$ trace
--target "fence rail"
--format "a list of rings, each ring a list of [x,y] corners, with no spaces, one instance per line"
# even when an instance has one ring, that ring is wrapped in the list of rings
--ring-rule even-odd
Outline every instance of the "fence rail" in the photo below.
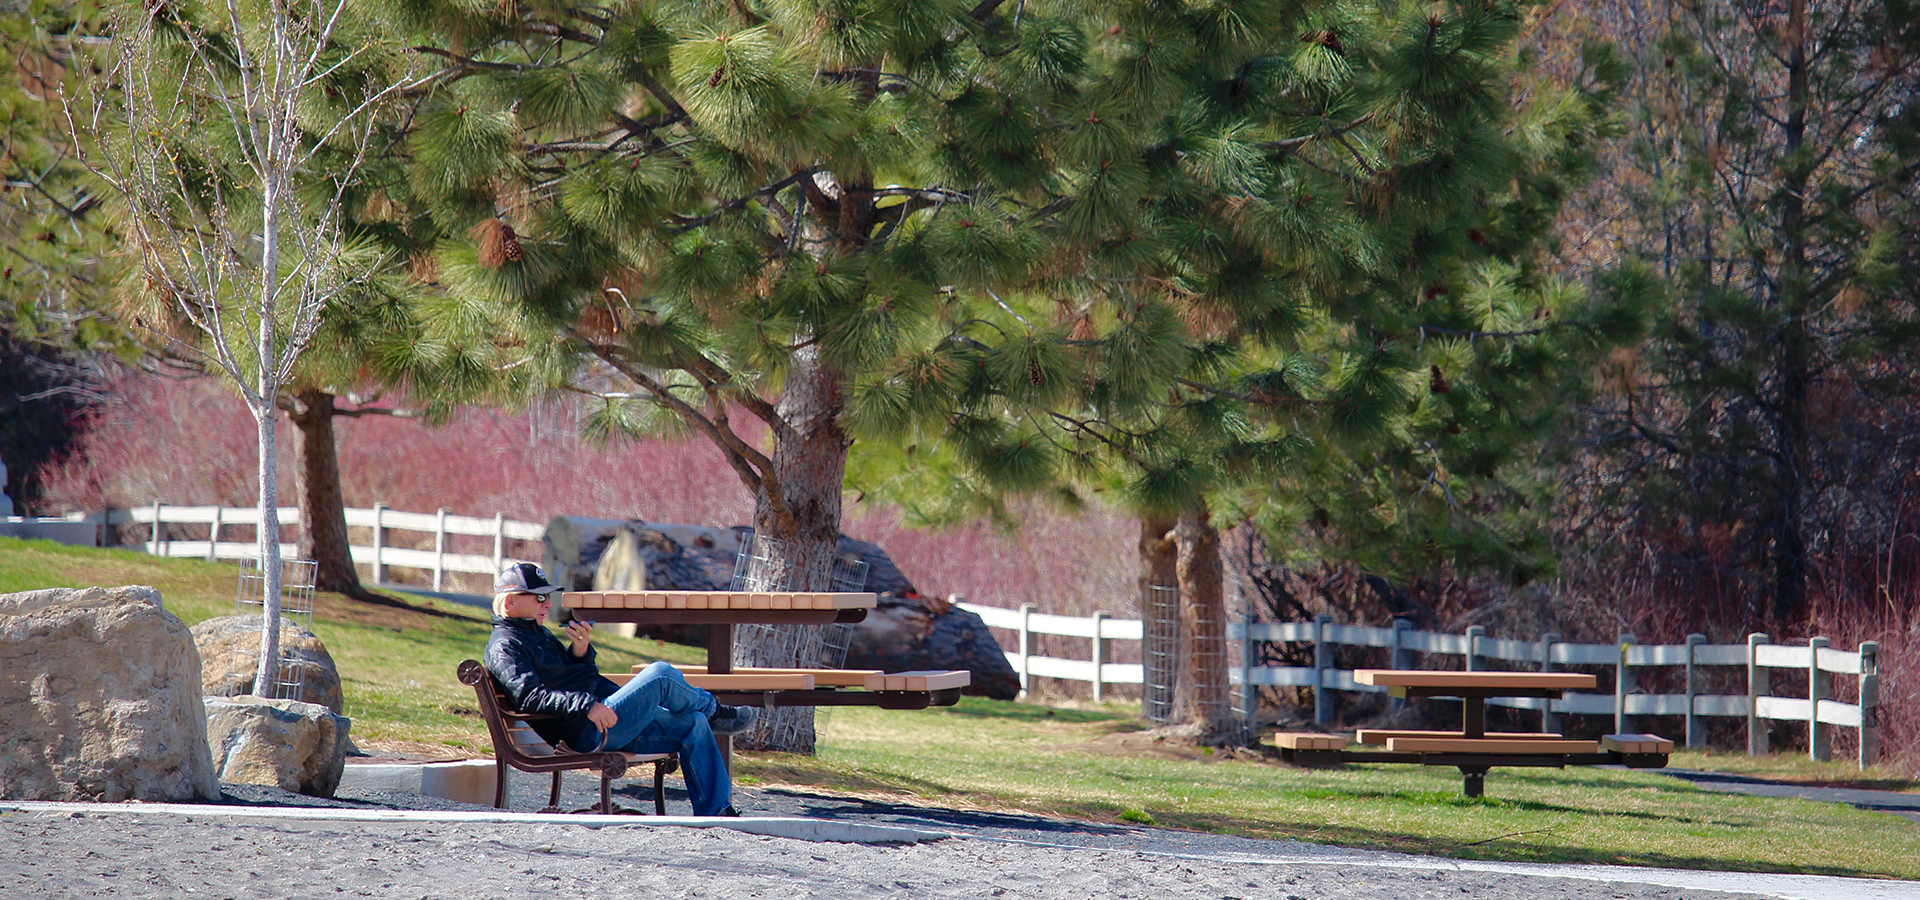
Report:
[[[1622,635],[1617,644],[1567,644],[1551,633],[1533,641],[1493,638],[1476,625],[1463,634],[1417,631],[1404,619],[1389,627],[1335,624],[1325,615],[1308,622],[1228,624],[1228,638],[1242,643],[1241,665],[1230,669],[1230,681],[1245,693],[1249,686],[1302,687],[1314,689],[1315,722],[1330,721],[1334,692],[1381,693],[1386,689],[1354,682],[1353,671],[1332,666],[1334,645],[1390,650],[1391,668],[1414,668],[1413,653],[1460,656],[1467,670],[1487,669],[1490,660],[1548,670],[1562,666],[1612,667],[1613,693],[1568,693],[1558,700],[1498,698],[1488,703],[1541,712],[1543,730],[1558,731],[1560,714],[1613,715],[1615,732],[1630,733],[1633,716],[1683,716],[1687,747],[1704,747],[1706,717],[1746,718],[1748,752],[1757,755],[1768,751],[1767,720],[1807,723],[1811,757],[1824,760],[1831,757],[1831,728],[1858,729],[1858,762],[1863,768],[1878,759],[1878,644],[1869,641],[1852,651],[1830,648],[1826,637],[1811,638],[1806,645],[1773,644],[1765,634],[1752,634],[1746,644],[1711,645],[1699,634],[1678,645],[1640,645],[1633,635]],[[1031,604],[1012,609],[957,602],[959,607],[980,616],[986,625],[1016,632],[1017,649],[1003,651],[1026,689],[1034,676],[1092,683],[1095,700],[1102,699],[1104,684],[1142,684],[1142,665],[1108,663],[1111,640],[1143,640],[1143,622],[1106,616],[1072,617],[1037,613]],[[1315,666],[1252,667],[1256,643],[1305,643],[1314,645]],[[1038,656],[1031,652],[1036,633],[1093,639],[1091,660]],[[1674,694],[1650,694],[1637,689],[1639,670],[1683,667],[1686,691]],[[1746,694],[1707,694],[1704,667],[1744,667]],[[1809,699],[1768,695],[1774,670],[1797,672],[1807,680]],[[1832,675],[1857,676],[1857,703],[1832,700]]]
[[[1145,667],[1138,663],[1111,663],[1110,642],[1116,640],[1143,641],[1145,633],[1142,620],[1114,619],[1099,611],[1091,617],[1073,617],[1035,612],[1036,606],[1029,604],[1013,610],[963,602],[954,594],[955,606],[980,616],[985,625],[1013,630],[1018,634],[1016,650],[1003,652],[1017,674],[1023,691],[1028,689],[1031,677],[1036,676],[1091,683],[1095,701],[1104,700],[1104,686],[1110,684],[1143,684]],[[1092,659],[1082,660],[1035,655],[1032,651],[1034,634],[1044,634],[1087,638],[1093,641]]]
[[[371,567],[373,583],[385,583],[389,567],[407,567],[431,572],[433,590],[443,590],[447,573],[494,574],[508,561],[523,561],[507,555],[507,540],[540,541],[545,533],[544,524],[510,520],[498,515],[488,518],[456,515],[443,508],[431,514],[392,510],[382,503],[370,508],[346,508],[346,525],[371,529],[372,545],[349,545],[352,562]],[[259,521],[257,508],[193,507],[157,504],[90,515],[83,519],[116,528],[128,525],[152,526],[145,547],[152,555],[219,560],[241,560],[257,557],[257,544],[250,542],[220,540],[226,527],[253,527]],[[449,551],[449,536],[492,537],[491,554],[457,553]],[[412,532],[433,535],[433,550],[394,545],[394,532]],[[205,540],[173,539],[168,525],[199,525],[207,527]],[[301,523],[297,507],[280,507],[276,518],[282,527]],[[282,557],[296,553],[293,544],[281,544]]]

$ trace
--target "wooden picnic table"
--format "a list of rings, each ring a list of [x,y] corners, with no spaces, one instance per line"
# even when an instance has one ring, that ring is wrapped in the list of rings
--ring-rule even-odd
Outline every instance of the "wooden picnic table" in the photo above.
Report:
[[[861,622],[877,604],[876,593],[819,592],[735,592],[641,591],[637,592],[562,592],[562,603],[574,618],[595,622],[633,623],[642,625],[693,624],[709,626],[705,675],[727,676],[733,673],[732,654],[735,626],[744,624],[815,625]],[[908,710],[957,704],[966,677],[927,680],[932,673],[913,673],[928,685],[917,691],[906,685],[897,690],[884,681],[878,689],[850,689],[852,685],[816,684],[824,679],[810,679],[811,687],[797,687],[789,676],[798,669],[770,673],[757,669],[750,678],[716,680],[710,690],[723,704],[765,707],[873,706],[884,709]],[[731,760],[731,737],[721,740],[722,753]],[[872,686],[863,676],[862,687]]]
[[[1559,699],[1567,689],[1595,688],[1598,679],[1592,674],[1556,672],[1502,672],[1362,669],[1354,671],[1355,682],[1385,688],[1396,698],[1458,698],[1463,702],[1462,726],[1459,731],[1362,729],[1354,735],[1360,744],[1385,745],[1385,751],[1346,750],[1347,739],[1334,735],[1285,733],[1275,736],[1285,758],[1303,765],[1328,765],[1349,762],[1395,762],[1453,766],[1462,771],[1464,795],[1475,798],[1484,794],[1484,775],[1491,767],[1555,767],[1614,764],[1635,768],[1664,768],[1673,743],[1654,735],[1605,735],[1599,741],[1571,740],[1554,733],[1488,733],[1485,728],[1485,705],[1491,698],[1522,698]]]
[[[1469,739],[1484,738],[1486,700],[1498,697],[1559,699],[1567,689],[1591,689],[1597,685],[1596,675],[1580,673],[1399,670],[1362,669],[1354,671],[1354,680],[1361,684],[1387,687],[1391,696],[1403,699],[1441,697],[1460,698],[1463,702],[1463,737]]]

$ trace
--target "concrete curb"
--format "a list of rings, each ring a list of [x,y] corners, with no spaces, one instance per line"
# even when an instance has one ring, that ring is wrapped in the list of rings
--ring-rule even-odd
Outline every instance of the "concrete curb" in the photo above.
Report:
[[[589,827],[668,827],[717,828],[758,835],[818,842],[862,843],[916,843],[953,837],[947,832],[793,817],[714,817],[520,813],[477,811],[420,811],[287,807],[261,807],[160,803],[95,803],[10,801],[0,805],[0,812],[71,813],[100,816],[123,815],[164,815],[185,817],[353,822],[556,824]]]

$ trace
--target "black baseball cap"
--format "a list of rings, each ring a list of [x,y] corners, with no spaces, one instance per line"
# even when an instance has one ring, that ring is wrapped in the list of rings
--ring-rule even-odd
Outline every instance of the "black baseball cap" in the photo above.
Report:
[[[563,589],[548,582],[540,568],[533,563],[514,563],[505,567],[496,578],[494,590],[498,594],[519,593],[550,594]]]

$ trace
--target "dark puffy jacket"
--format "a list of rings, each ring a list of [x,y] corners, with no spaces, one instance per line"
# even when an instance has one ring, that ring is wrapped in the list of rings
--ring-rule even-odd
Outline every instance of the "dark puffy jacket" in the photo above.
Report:
[[[590,646],[585,658],[575,658],[569,648],[535,619],[495,617],[484,655],[484,662],[504,692],[510,707],[521,713],[554,715],[561,718],[532,721],[532,728],[550,743],[565,742],[570,749],[595,750],[599,743],[598,730],[585,716],[592,706],[617,691],[617,685],[600,674],[595,663],[597,652]]]

